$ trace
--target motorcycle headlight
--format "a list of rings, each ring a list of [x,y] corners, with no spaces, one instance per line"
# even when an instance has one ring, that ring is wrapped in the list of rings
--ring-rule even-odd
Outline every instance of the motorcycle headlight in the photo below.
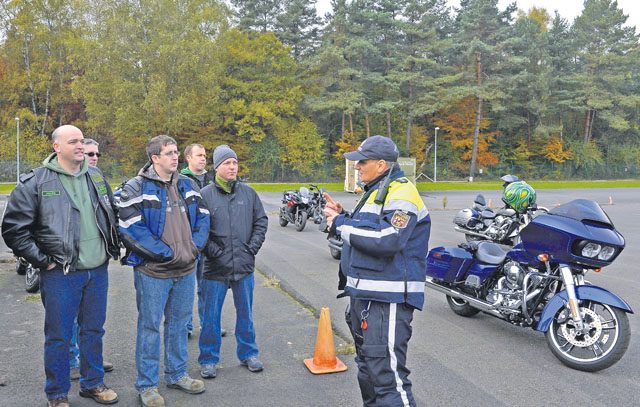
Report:
[[[581,251],[581,255],[585,257],[592,258],[596,257],[600,252],[601,250],[601,245],[591,242],[584,245],[584,246]]]
[[[613,247],[609,246],[603,246],[601,250],[598,255],[598,259],[606,261],[610,260],[613,256],[617,250]]]

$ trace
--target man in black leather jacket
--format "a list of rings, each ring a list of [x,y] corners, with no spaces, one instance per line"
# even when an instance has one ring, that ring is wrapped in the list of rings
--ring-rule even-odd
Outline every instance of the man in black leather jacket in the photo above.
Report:
[[[228,289],[232,290],[236,312],[236,321],[235,334],[237,344],[236,354],[242,364],[253,372],[262,371],[264,366],[258,357],[259,351],[256,341],[252,315],[255,257],[264,242],[268,224],[268,220],[261,202],[256,192],[249,186],[237,180],[238,162],[236,153],[226,145],[220,145],[213,152],[213,165],[216,172],[215,182],[202,189],[202,198],[211,214],[210,239],[205,251],[204,274],[201,287],[204,307],[204,314],[199,342],[200,354],[198,360],[201,366],[201,376],[206,379],[211,379],[217,376],[217,365],[220,359],[221,337],[220,321],[223,304]]]
[[[117,226],[112,193],[100,170],[89,166],[84,157],[83,133],[74,126],[67,125],[57,128],[52,135],[54,153],[45,159],[42,166],[22,175],[19,184],[10,195],[2,225],[2,236],[15,255],[22,257],[40,270],[42,300],[45,308],[45,339],[44,354],[46,381],[45,390],[50,406],[68,406],[67,394],[70,388],[68,355],[74,318],[77,314],[80,328],[80,395],[104,404],[111,404],[118,401],[117,393],[105,386],[102,353],[103,326],[106,318],[108,280],[107,269],[109,257],[117,258],[119,254]]]

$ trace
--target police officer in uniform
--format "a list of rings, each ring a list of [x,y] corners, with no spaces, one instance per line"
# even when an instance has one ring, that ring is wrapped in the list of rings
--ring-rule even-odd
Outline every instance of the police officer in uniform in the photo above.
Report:
[[[344,289],[343,295],[350,296],[350,306],[347,316],[357,349],[358,379],[364,406],[416,406],[406,365],[408,344],[412,330],[411,325],[414,309],[422,310],[424,299],[426,257],[431,224],[429,213],[415,186],[405,178],[397,164],[398,148],[390,138],[376,135],[365,140],[356,151],[343,154],[347,159],[357,161],[356,167],[365,186],[364,193],[351,214],[344,211],[341,204],[326,194],[327,202],[325,213],[330,230],[340,235],[344,243],[340,263],[340,289]]]

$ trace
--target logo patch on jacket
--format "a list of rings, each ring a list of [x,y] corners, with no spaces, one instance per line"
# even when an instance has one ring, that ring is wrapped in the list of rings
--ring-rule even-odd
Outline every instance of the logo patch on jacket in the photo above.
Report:
[[[54,190],[52,191],[42,191],[42,196],[45,197],[49,197],[58,196],[60,195],[60,191],[58,190]]]
[[[108,194],[107,193],[107,188],[105,183],[103,181],[101,184],[97,184],[97,187],[99,194],[104,195]]]
[[[393,215],[391,219],[391,225],[396,228],[401,229],[406,228],[408,224],[410,219],[410,215],[406,212],[401,210],[396,210]]]

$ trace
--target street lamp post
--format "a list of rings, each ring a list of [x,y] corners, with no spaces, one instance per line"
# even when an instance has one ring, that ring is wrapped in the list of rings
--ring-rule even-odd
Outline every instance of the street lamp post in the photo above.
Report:
[[[19,183],[20,171],[20,142],[19,144],[20,138],[20,119],[19,117],[15,117],[16,123],[16,150],[17,166],[16,181],[16,185],[20,184]]]
[[[434,150],[434,182],[437,182],[437,139],[439,127],[435,127],[435,131]]]

